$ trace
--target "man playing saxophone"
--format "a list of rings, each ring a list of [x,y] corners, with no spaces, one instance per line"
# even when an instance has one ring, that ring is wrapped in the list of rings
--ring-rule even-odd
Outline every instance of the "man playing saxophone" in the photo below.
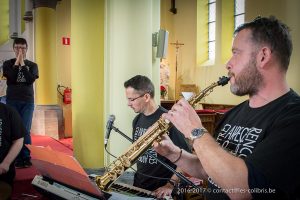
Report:
[[[241,25],[235,32],[235,36],[232,47],[232,56],[226,66],[230,79],[230,88],[232,93],[239,96],[249,95],[249,99],[245,101],[228,111],[215,129],[214,138],[204,129],[200,119],[188,102],[182,99],[176,104],[172,108],[167,114],[163,114],[163,118],[168,120],[191,141],[196,154],[191,154],[182,150],[171,142],[165,134],[161,143],[154,143],[154,147],[157,152],[172,161],[180,156],[176,164],[184,171],[195,177],[208,179],[208,187],[204,193],[208,199],[300,199],[300,177],[300,99],[299,95],[288,86],[286,76],[292,51],[292,43],[288,27],[274,17],[258,17],[254,21]]]
[[[128,80],[124,84],[126,96],[128,101],[128,105],[135,113],[139,113],[133,121],[133,140],[135,141],[143,135],[151,125],[155,123],[160,118],[163,113],[168,111],[157,105],[154,99],[154,86],[150,79],[145,76],[137,75]],[[170,196],[174,187],[172,183],[178,182],[178,178],[162,165],[155,160],[156,157],[168,164],[175,169],[176,165],[171,162],[167,159],[159,155],[152,149],[146,150],[154,157],[151,157],[145,154],[140,156],[137,162],[137,171],[134,177],[134,186],[152,191],[154,191],[155,196],[159,198],[166,196]],[[190,152],[189,148],[182,134],[174,127],[169,130],[170,137],[175,144],[188,152]],[[176,171],[180,171],[177,167]],[[171,181],[167,180],[171,179]]]

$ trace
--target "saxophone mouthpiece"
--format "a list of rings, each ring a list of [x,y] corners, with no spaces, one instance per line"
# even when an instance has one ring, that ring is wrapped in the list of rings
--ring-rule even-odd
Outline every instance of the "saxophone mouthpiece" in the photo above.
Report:
[[[221,78],[220,76],[218,83],[217,81],[218,85],[219,85],[223,86],[227,84],[229,82],[230,78],[231,77],[222,76]]]

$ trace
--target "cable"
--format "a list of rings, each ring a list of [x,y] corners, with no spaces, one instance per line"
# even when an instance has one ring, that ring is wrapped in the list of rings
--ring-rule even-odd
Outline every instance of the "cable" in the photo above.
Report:
[[[165,178],[153,176],[149,175],[139,172],[132,167],[130,167],[134,172],[150,178],[163,180],[172,181],[174,182],[175,180],[169,178]],[[117,159],[118,158],[107,150],[107,146],[106,145],[105,150],[105,151],[111,156]],[[109,171],[108,170],[108,168],[109,166],[105,167],[103,168],[105,168],[105,172]]]
[[[186,184],[192,186],[193,188],[200,189],[200,188],[187,178],[182,174],[173,169],[173,168],[164,162],[162,161],[157,157],[155,157],[152,155],[147,151],[146,150],[145,154],[156,160],[165,167],[176,175],[180,180],[184,182],[183,184]],[[117,128],[113,126],[112,125],[112,129],[116,132],[123,136],[125,138],[132,143],[135,142],[125,134],[122,132]]]

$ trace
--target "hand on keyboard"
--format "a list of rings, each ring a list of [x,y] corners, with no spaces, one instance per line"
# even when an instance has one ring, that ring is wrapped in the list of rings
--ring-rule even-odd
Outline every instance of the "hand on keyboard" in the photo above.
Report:
[[[171,197],[172,191],[174,187],[172,184],[168,183],[167,184],[159,188],[154,191],[153,190],[153,195],[157,197],[158,198],[166,198],[167,196]]]

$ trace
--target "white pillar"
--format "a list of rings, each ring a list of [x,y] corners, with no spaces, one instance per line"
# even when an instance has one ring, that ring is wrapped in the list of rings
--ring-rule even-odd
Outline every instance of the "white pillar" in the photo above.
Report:
[[[10,37],[17,37],[21,35],[21,1],[17,0],[10,0],[9,3],[9,15],[10,33]]]
[[[105,68],[104,76],[106,85],[105,92],[105,119],[110,114],[116,115],[115,125],[131,137],[132,128],[131,124],[135,114],[127,105],[123,84],[127,80],[138,74],[145,75],[151,79],[155,86],[155,98],[157,103],[159,103],[160,94],[159,93],[159,60],[156,56],[156,47],[152,47],[152,33],[158,32],[160,28],[160,0],[107,0],[107,17],[106,28]],[[122,154],[127,148],[129,144],[118,134],[111,134],[110,141],[110,146],[116,155]]]

